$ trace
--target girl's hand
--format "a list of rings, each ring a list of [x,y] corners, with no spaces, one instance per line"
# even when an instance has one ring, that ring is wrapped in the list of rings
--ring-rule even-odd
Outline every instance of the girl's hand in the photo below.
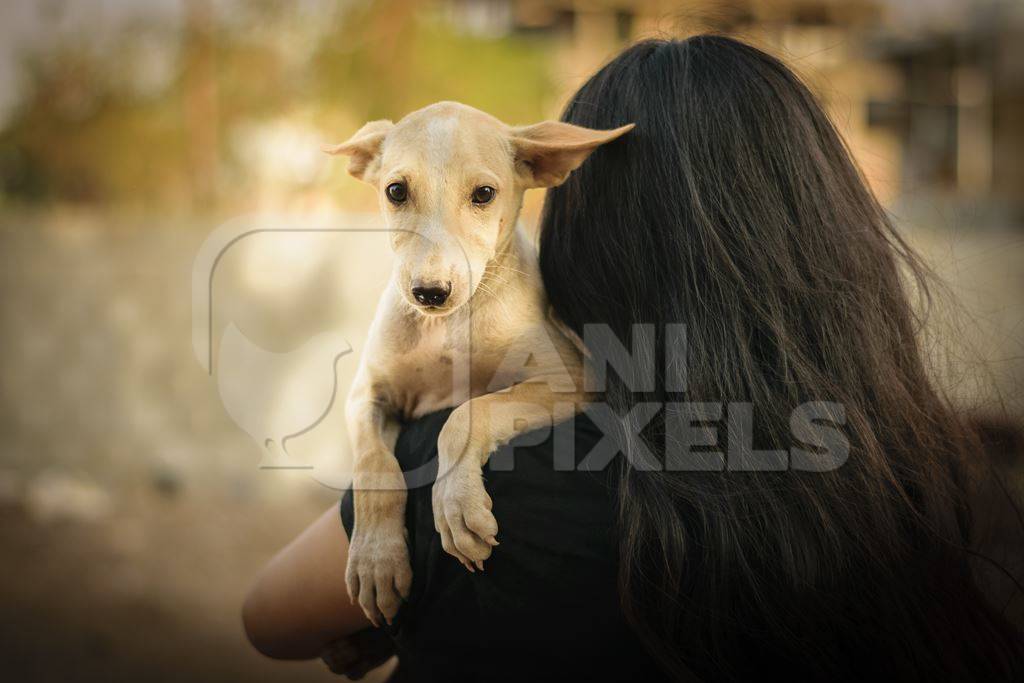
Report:
[[[333,642],[321,653],[321,658],[333,673],[345,676],[352,680],[359,680],[370,671],[382,665],[396,653],[393,641],[383,629],[369,628]]]

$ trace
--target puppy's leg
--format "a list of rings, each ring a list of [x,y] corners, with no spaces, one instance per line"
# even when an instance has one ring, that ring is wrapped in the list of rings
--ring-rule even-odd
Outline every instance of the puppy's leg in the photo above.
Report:
[[[432,498],[435,526],[442,538],[442,546],[471,570],[473,566],[482,569],[484,560],[490,556],[492,547],[497,544],[498,525],[491,511],[492,504],[483,484],[482,467],[492,452],[521,434],[556,424],[573,416],[585,400],[585,395],[580,393],[556,393],[539,377],[527,383],[517,384],[506,390],[473,398],[452,412],[439,437],[439,474],[432,491]]]
[[[405,522],[406,489],[402,472],[393,452],[399,426],[385,402],[365,384],[356,384],[346,406],[346,416],[354,453],[354,504],[355,522],[349,552],[346,573],[346,582],[351,600],[357,600],[371,622],[378,626],[382,618],[390,623],[410,591],[412,574],[409,560]]]

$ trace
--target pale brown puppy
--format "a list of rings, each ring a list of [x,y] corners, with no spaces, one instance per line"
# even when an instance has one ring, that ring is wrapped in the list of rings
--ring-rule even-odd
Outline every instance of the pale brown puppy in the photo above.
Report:
[[[516,436],[571,417],[585,401],[579,350],[547,316],[548,308],[534,250],[517,223],[524,192],[530,188],[559,186],[596,148],[630,131],[633,124],[602,132],[553,121],[513,128],[476,109],[455,102],[441,102],[411,113],[396,124],[378,120],[365,125],[350,140],[325,151],[349,156],[349,173],[376,187],[396,258],[389,287],[382,295],[346,406],[346,418],[355,460],[354,494],[355,524],[346,574],[348,591],[374,623],[393,618],[412,584],[404,520],[406,487],[393,450],[400,422],[456,405],[439,438],[439,472],[432,494],[434,520],[445,550],[471,570],[482,567],[495,544],[498,529],[482,479],[482,467],[490,453]]]

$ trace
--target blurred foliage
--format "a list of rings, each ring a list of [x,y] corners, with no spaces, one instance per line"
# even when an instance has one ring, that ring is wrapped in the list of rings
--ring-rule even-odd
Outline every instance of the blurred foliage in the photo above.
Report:
[[[455,99],[483,108],[513,123],[536,120],[554,95],[549,66],[553,46],[548,38],[515,36],[492,39],[463,34],[444,21],[437,5],[409,0],[339,4],[319,3],[300,12],[292,2],[262,0],[215,13],[204,0],[188,0],[182,3],[183,21],[177,25],[133,22],[98,44],[83,26],[83,35],[20,57],[25,94],[0,136],[0,190],[5,203],[78,202],[188,209],[207,204],[234,205],[245,202],[252,175],[239,152],[236,133],[256,124],[282,121],[314,131],[324,142],[346,137],[366,119],[398,117],[439,99]]]

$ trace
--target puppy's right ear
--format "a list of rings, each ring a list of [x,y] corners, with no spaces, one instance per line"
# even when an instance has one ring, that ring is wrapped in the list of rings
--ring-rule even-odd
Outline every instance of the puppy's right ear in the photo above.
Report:
[[[580,166],[595,149],[624,135],[636,126],[632,123],[610,130],[596,130],[557,121],[546,121],[533,125],[511,129],[511,140],[517,163],[527,187],[555,187],[564,182],[571,172]]]
[[[377,120],[366,124],[347,141],[337,145],[323,147],[326,153],[334,155],[346,155],[350,157],[347,171],[356,178],[372,184],[376,182],[380,161],[380,153],[382,144],[388,132],[393,128],[394,124],[389,120]]]

